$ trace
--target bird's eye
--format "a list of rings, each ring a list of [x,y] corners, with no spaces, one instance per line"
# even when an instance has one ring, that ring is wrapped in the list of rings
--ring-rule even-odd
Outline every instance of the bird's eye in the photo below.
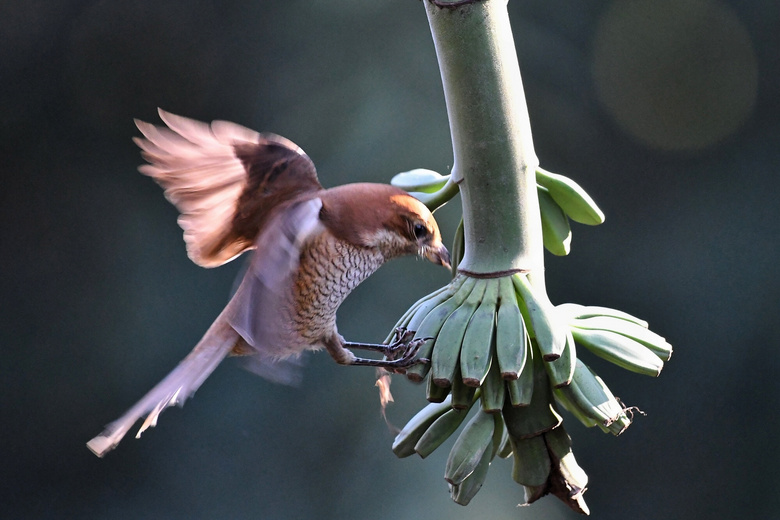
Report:
[[[416,223],[413,227],[413,231],[416,238],[419,239],[427,235],[428,232],[426,227],[422,224],[420,223]]]

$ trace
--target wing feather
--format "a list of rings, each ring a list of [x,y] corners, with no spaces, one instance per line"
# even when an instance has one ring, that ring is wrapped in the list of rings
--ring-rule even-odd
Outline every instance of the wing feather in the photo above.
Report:
[[[262,134],[237,124],[225,121],[215,121],[209,124],[159,110],[160,117],[167,127],[159,127],[136,119],[136,125],[144,136],[134,138],[148,164],[138,167],[141,173],[151,177],[163,187],[166,197],[181,213],[177,223],[183,228],[188,255],[197,265],[213,267],[226,263],[252,247],[263,225],[275,207],[294,198],[302,193],[321,189],[314,166],[301,148],[285,138],[271,134]]]
[[[264,359],[283,359],[300,353],[311,345],[300,343],[291,326],[290,318],[294,310],[291,306],[292,285],[298,269],[302,249],[306,243],[325,229],[319,218],[322,203],[319,197],[291,204],[272,219],[267,228],[258,238],[257,247],[248,269],[230,304],[226,316],[229,323],[242,337],[249,347],[256,351]]]

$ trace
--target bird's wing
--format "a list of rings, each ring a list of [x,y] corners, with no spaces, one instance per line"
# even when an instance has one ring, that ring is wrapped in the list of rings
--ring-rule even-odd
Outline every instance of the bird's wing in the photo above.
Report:
[[[291,296],[293,292],[294,276],[297,272],[302,249],[312,237],[325,231],[319,216],[322,203],[318,197],[292,203],[273,217],[257,239],[255,252],[250,265],[236,293],[228,306],[227,319],[231,325],[257,354],[256,365],[261,366],[269,359],[282,359],[301,352],[309,345],[290,344],[290,321],[292,317]]]
[[[193,350],[161,381],[154,387],[120,418],[106,426],[105,430],[86,444],[90,450],[100,457],[115,447],[134,424],[142,417],[147,416],[136,437],[140,437],[141,433],[151,426],[155,426],[160,413],[166,408],[177,404],[181,406],[199,387],[229,353],[240,338],[238,334],[229,324],[222,312]]]
[[[242,126],[224,121],[215,121],[209,124],[158,110],[167,127],[159,127],[140,121],[135,121],[144,138],[134,138],[148,164],[139,167],[139,171],[153,178],[164,188],[166,197],[181,213],[178,222],[183,229],[188,255],[196,264],[206,267],[214,267],[229,261],[252,246],[266,220],[277,206],[304,193],[321,189],[313,163],[301,148],[285,138],[271,134],[261,134]]]

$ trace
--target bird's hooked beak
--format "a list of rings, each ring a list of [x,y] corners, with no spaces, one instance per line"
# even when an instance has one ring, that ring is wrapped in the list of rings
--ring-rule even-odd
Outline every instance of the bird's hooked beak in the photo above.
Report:
[[[444,266],[449,269],[451,268],[450,261],[450,255],[445,246],[440,243],[438,245],[434,244],[429,246],[425,246],[424,251],[424,257],[433,263]]]

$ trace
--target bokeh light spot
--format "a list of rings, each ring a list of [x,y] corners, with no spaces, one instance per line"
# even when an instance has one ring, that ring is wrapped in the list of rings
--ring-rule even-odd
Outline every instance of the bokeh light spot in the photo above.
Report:
[[[671,150],[694,150],[704,148],[720,142],[740,127],[751,113],[756,101],[758,74],[757,62],[748,33],[732,11],[723,5],[712,0],[662,0],[651,2],[640,0],[620,0],[612,4],[602,16],[595,35],[592,58],[592,72],[600,101],[623,130],[650,147]]]

